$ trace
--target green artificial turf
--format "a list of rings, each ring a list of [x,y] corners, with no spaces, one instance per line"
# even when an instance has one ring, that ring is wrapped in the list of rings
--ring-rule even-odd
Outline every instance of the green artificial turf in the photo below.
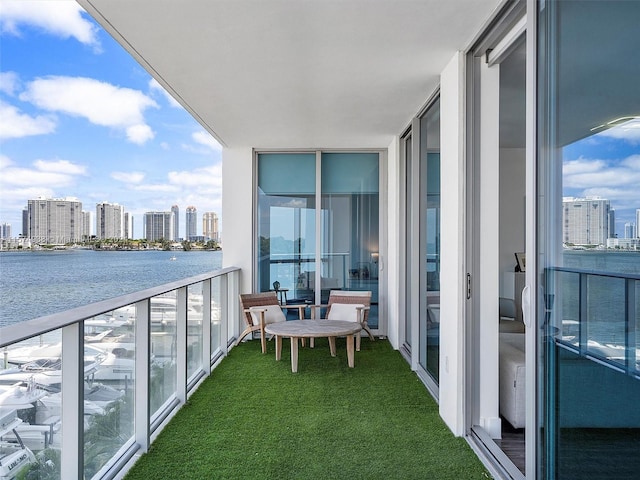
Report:
[[[453,436],[438,415],[438,406],[402,357],[384,340],[369,341],[363,338],[361,351],[355,354],[355,369],[348,369],[344,339],[337,340],[337,357],[331,358],[326,339],[316,339],[316,348],[300,348],[298,373],[291,374],[289,340],[283,342],[283,361],[275,362],[274,341],[268,343],[268,354],[261,354],[259,341],[246,342],[235,348],[193,395],[127,475],[125,480],[185,479],[486,479],[490,476],[464,440]]]

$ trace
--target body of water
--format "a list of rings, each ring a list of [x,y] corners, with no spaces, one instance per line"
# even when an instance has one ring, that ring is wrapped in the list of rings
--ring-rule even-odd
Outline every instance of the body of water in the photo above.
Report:
[[[0,327],[81,306],[219,269],[222,264],[222,251],[117,251],[63,250],[52,251],[0,252]]]

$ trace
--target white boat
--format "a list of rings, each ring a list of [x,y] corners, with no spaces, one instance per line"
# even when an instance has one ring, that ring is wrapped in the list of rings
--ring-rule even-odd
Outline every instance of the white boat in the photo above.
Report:
[[[0,479],[5,480],[11,480],[16,478],[20,473],[29,468],[29,465],[36,462],[35,456],[31,450],[25,446],[17,430],[22,422],[17,416],[16,410],[11,408],[0,408]]]

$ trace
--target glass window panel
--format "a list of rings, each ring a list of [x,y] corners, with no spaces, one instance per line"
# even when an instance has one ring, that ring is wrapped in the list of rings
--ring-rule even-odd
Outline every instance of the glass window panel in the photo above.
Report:
[[[337,289],[372,291],[371,308],[368,315],[368,323],[371,328],[377,328],[378,324],[379,224],[379,153],[323,153],[321,165],[322,176],[321,213],[321,300],[323,304],[327,302],[330,290]]]
[[[422,366],[437,383],[439,378],[440,299],[440,107],[440,102],[438,98],[429,108],[420,120],[420,182],[421,234],[420,249],[422,261],[420,265],[421,292],[420,311],[420,337],[419,360]]]
[[[11,463],[18,461],[25,478],[41,478],[40,474],[45,471],[59,477],[61,468],[60,455],[62,447],[61,396],[62,380],[61,372],[62,342],[61,330],[55,331],[8,346],[0,357],[1,366],[0,383],[3,393],[3,407],[0,414],[3,424],[16,423],[15,432],[9,431],[0,438],[0,451],[12,455]],[[16,435],[21,439],[23,446],[17,441]]]
[[[95,370],[86,377],[84,392],[85,431],[84,436],[84,470],[86,478],[91,478],[133,437],[135,404],[134,389],[135,357],[135,305],[130,305],[84,321],[85,362],[96,362]]]
[[[258,265],[258,284],[259,291],[277,290],[283,303],[314,302],[315,290],[315,251],[316,247],[315,208],[315,153],[307,154],[258,154],[258,232],[259,242]]]
[[[623,1],[560,1],[548,0],[539,9],[539,67],[538,178],[538,270],[545,273],[545,298],[561,295],[538,322],[552,321],[554,328],[543,330],[549,335],[540,339],[543,354],[539,375],[544,403],[540,412],[543,420],[539,478],[633,478],[640,469],[640,460],[636,453],[640,429],[640,414],[632,406],[640,396],[640,383],[637,378],[637,314],[634,283],[640,272],[637,235],[633,239],[640,197],[636,179],[640,152],[640,94],[636,80],[640,75],[640,37],[636,34],[640,14],[640,3]],[[575,272],[581,281],[558,279],[558,269]],[[571,341],[570,327],[579,333]],[[556,336],[558,326],[563,336]]]
[[[211,280],[211,340],[211,351],[212,355],[222,347],[222,343],[221,312],[221,285],[222,277],[216,277]]]
[[[176,345],[177,340],[176,317],[177,310],[176,299],[176,292],[172,291],[166,294],[150,298],[151,320],[150,396],[150,408],[153,417],[164,403],[176,394],[177,380],[176,362],[177,358]]]
[[[203,306],[202,283],[198,283],[193,285],[188,286],[187,309],[187,375],[189,378],[202,369],[203,335],[203,329],[202,325],[203,317]]]

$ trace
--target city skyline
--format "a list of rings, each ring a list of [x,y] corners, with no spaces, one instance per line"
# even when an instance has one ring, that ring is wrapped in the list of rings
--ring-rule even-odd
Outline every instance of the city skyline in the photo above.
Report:
[[[22,2],[3,1],[0,5],[0,52],[2,56],[0,75],[0,223],[12,225],[12,236],[17,237],[22,231],[22,211],[31,199],[76,197],[83,200],[84,210],[95,212],[96,203],[120,203],[134,220],[133,235],[141,237],[143,216],[146,211],[167,210],[173,205],[196,205],[202,211],[221,211],[221,146],[176,101],[75,2]]]

